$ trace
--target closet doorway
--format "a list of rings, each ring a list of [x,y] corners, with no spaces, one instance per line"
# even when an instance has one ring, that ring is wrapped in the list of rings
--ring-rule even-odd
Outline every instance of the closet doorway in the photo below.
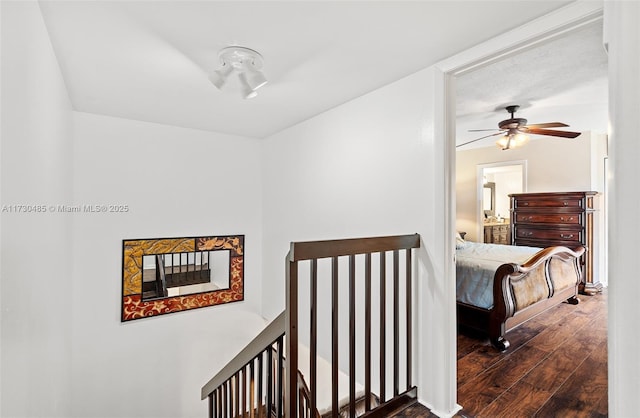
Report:
[[[496,222],[501,223],[509,223],[510,211],[510,201],[509,194],[527,192],[527,186],[526,177],[527,169],[527,163],[525,159],[520,161],[508,161],[496,163],[484,164],[477,165],[477,176],[476,193],[479,210],[476,211],[478,229],[476,232],[478,237],[483,237],[483,224]]]

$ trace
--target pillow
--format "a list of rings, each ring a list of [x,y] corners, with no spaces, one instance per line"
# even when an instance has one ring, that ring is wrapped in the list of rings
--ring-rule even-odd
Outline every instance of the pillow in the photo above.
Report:
[[[466,242],[462,237],[459,232],[456,232],[456,249],[461,249],[465,247],[466,246]]]

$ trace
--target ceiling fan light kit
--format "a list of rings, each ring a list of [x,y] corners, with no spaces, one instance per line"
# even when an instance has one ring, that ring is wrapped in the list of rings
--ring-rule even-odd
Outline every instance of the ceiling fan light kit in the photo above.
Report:
[[[261,70],[263,66],[263,58],[261,54],[254,50],[249,48],[238,46],[231,46],[221,49],[218,55],[221,63],[220,67],[212,72],[209,76],[209,80],[220,90],[226,87],[233,73],[237,74],[237,78],[239,82],[241,96],[246,99],[252,98],[257,96],[257,90],[265,85],[268,81]]]
[[[517,118],[513,115],[519,109],[518,105],[505,106],[506,111],[510,114],[510,118],[499,122],[498,126],[499,132],[481,137],[456,146],[457,147],[465,145],[487,138],[499,135],[503,135],[495,144],[502,150],[512,149],[524,145],[528,140],[530,134],[552,136],[567,138],[574,138],[582,134],[577,132],[553,130],[548,128],[568,127],[569,125],[559,122],[555,122],[527,125],[527,119],[521,118]],[[472,131],[487,131],[484,129],[478,130],[469,130]]]
[[[517,132],[514,133],[510,132],[508,134],[502,137],[497,141],[496,140],[496,145],[502,150],[506,150],[515,148],[520,147],[526,144],[529,140],[529,136],[525,134]]]

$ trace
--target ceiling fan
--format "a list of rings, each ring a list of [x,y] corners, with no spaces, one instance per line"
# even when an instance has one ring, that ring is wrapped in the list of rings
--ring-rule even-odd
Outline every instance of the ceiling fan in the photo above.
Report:
[[[568,127],[569,125],[559,122],[555,122],[527,125],[527,120],[523,118],[518,118],[514,117],[515,112],[519,109],[519,105],[510,105],[505,108],[508,113],[510,113],[510,118],[502,121],[498,123],[499,132],[484,136],[456,146],[457,147],[465,145],[487,138],[499,135],[503,136],[495,143],[503,150],[508,150],[523,145],[528,139],[528,134],[554,136],[566,138],[574,138],[582,134],[577,132],[554,130],[546,128]],[[468,131],[471,132],[492,131],[496,129],[479,129]]]

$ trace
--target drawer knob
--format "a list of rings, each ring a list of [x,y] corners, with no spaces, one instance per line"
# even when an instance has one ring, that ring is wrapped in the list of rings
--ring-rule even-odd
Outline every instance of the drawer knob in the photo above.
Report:
[[[559,219],[562,221],[573,221],[574,219],[574,217],[572,216],[568,218],[562,217]]]
[[[564,239],[572,239],[574,236],[574,234],[560,234],[560,237]]]
[[[524,236],[529,237],[533,235],[533,232],[529,232],[531,231],[527,232],[523,232],[522,231],[521,236]]]
[[[563,203],[564,206],[568,206],[569,204],[569,202],[565,201]]]

